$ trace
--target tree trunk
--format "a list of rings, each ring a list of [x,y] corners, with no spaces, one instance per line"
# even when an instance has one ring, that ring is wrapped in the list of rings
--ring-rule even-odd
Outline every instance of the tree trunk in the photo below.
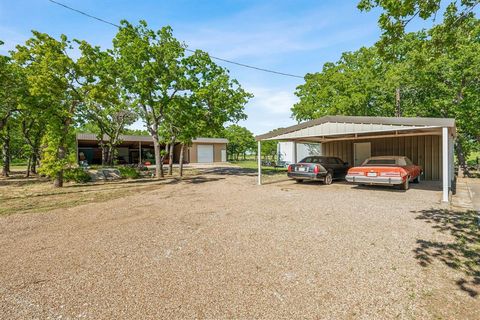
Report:
[[[169,146],[168,142],[165,146],[165,148],[162,156],[161,157],[161,163],[160,165],[162,177],[164,177],[164,170],[163,163],[167,154],[168,154]]]
[[[103,142],[100,142],[101,153],[102,155],[101,164],[102,166],[106,166],[107,162],[107,151],[106,146]]]
[[[162,163],[161,165],[162,160],[160,154],[160,145],[158,139],[154,137],[154,143],[155,163],[155,175],[157,179],[160,179],[160,177],[163,177],[163,172]]]
[[[37,173],[36,168],[37,168],[38,156],[38,151],[39,150],[35,149],[32,154],[31,159],[31,163],[30,172],[34,174],[36,174]]]
[[[466,164],[463,148],[461,141],[461,139],[457,139],[455,147],[457,153],[457,157],[459,164],[460,169],[459,171],[459,175],[461,170],[464,178],[470,175],[469,170],[468,172],[468,167]]]
[[[7,126],[6,133],[6,134],[3,140],[2,150],[3,156],[2,176],[7,177],[9,176],[10,170],[10,133]]]
[[[184,145],[182,142],[180,150],[179,163],[179,173],[180,177],[183,177],[183,166],[184,150]]]
[[[28,161],[27,168],[25,176],[26,178],[30,177],[31,163],[31,158],[33,157],[29,157]]]
[[[114,166],[115,151],[113,145],[109,144],[107,146],[107,164],[110,166]]]
[[[169,163],[168,174],[171,175],[173,174],[173,160],[174,146],[174,142],[172,142],[169,147],[169,151],[168,156],[169,154]]]
[[[401,107],[400,103],[401,99],[400,94],[400,87],[396,88],[395,97],[396,106],[395,115],[397,117],[401,117]]]

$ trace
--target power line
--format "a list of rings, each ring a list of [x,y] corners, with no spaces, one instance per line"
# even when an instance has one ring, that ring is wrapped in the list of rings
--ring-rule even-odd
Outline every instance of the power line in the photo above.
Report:
[[[268,69],[245,64],[226,59],[210,55],[211,58],[231,64],[260,71],[265,72],[271,73],[279,75],[303,79],[304,77],[302,76],[286,73]],[[85,12],[74,8],[64,4],[65,3],[58,2],[54,0],[47,0],[52,3],[85,16],[89,18],[94,19],[98,21],[121,29],[121,26],[117,24],[103,19]],[[196,52],[192,49],[185,48],[186,51],[191,52]]]
[[[113,23],[95,16],[91,15],[87,13],[71,7],[59,2],[52,0],[47,0],[53,3],[83,15],[90,18],[94,19],[107,24],[120,28],[120,25]]]

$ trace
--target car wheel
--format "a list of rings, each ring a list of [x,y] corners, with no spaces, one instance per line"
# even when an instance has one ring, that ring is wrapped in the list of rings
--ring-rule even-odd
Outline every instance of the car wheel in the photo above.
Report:
[[[419,183],[421,178],[420,179],[420,175],[418,175],[413,181],[413,183]]]
[[[296,179],[296,181],[295,179],[296,183],[301,183],[304,181],[301,179]]]
[[[330,172],[328,172],[324,178],[323,183],[323,184],[328,185],[330,185],[332,183],[333,179],[332,173]]]
[[[401,189],[404,190],[408,190],[409,188],[409,183],[410,177],[407,177],[407,178],[404,183],[401,184]]]

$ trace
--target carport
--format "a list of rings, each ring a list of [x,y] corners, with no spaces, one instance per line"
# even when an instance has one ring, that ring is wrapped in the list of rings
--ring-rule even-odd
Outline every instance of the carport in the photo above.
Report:
[[[450,118],[371,117],[355,116],[327,116],[284,128],[279,129],[255,137],[258,143],[258,154],[261,154],[261,141],[267,140],[292,141],[296,150],[296,143],[303,143],[314,142],[321,143],[321,155],[339,157],[353,165],[359,165],[368,157],[386,155],[401,155],[409,157],[414,163],[422,166],[424,173],[424,180],[437,181],[442,184],[442,202],[448,202],[454,176],[453,164],[454,158],[453,147],[456,134],[455,120]],[[258,184],[262,184],[261,160],[258,156]],[[294,152],[294,162],[298,161],[296,152]]]

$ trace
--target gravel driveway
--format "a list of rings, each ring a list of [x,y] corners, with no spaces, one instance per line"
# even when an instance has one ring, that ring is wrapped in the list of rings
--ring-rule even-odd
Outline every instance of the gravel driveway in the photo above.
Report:
[[[451,268],[436,256],[428,257],[428,250],[419,251],[419,243],[448,243],[452,236],[435,228],[435,221],[427,219],[440,200],[440,192],[424,183],[406,192],[395,191],[388,188],[361,188],[339,183],[328,186],[314,183],[296,184],[288,180],[256,187],[254,176],[224,167],[183,182],[167,184],[160,189],[106,202],[36,214],[15,215],[0,217],[0,319],[52,318],[123,319],[176,319],[180,318],[241,319],[315,318],[320,319],[480,319],[480,299],[474,292],[480,291],[474,283],[459,285],[464,276],[463,272]]]

